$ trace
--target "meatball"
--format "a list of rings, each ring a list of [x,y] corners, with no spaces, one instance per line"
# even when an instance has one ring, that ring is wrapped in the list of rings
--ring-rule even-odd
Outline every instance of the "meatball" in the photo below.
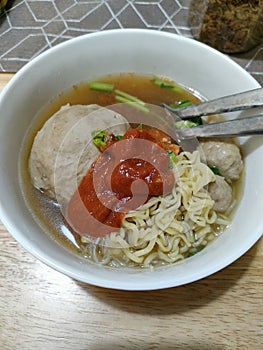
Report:
[[[239,178],[243,168],[243,162],[241,156],[240,150],[236,144],[219,141],[206,141],[204,142],[200,142],[201,152],[203,155],[204,160],[208,166],[217,166],[219,169],[221,175],[227,179],[233,180],[237,180]]]
[[[208,186],[208,190],[210,194],[212,199],[215,201],[214,206],[214,210],[222,213],[226,211],[229,207],[232,201],[232,189],[231,187],[222,176],[220,176],[216,175],[216,179],[215,182],[211,182]]]
[[[128,128],[129,124],[125,118],[119,114],[108,109],[94,104],[90,105],[76,105],[72,106],[68,105],[64,106],[50,118],[47,121],[35,137],[31,151],[29,162],[29,167],[32,183],[36,188],[41,190],[47,195],[61,204],[67,203],[77,188],[80,181],[86,173],[92,162],[99,156],[99,151],[92,141],[92,131],[99,129],[106,129],[115,134],[124,134]]]

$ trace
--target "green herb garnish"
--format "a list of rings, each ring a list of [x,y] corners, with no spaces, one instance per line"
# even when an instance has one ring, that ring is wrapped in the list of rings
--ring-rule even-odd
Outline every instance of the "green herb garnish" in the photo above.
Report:
[[[180,86],[173,83],[164,81],[164,80],[159,79],[155,79],[153,80],[152,80],[154,84],[159,86],[161,88],[165,88],[170,89],[177,92],[182,92],[183,90],[181,86],[180,88]]]
[[[125,92],[116,89],[114,91],[116,95],[115,97],[117,101],[124,103],[130,104],[132,106],[146,113],[150,112],[148,111],[150,110],[146,107],[146,103],[141,100],[138,98]]]
[[[173,163],[175,163],[177,159],[176,156],[173,151],[168,151],[169,159],[168,169],[173,169]]]
[[[174,128],[177,129],[189,128],[193,127],[198,126],[198,124],[190,120],[183,120],[179,121],[174,124]]]
[[[92,138],[93,143],[98,147],[105,147],[106,145],[106,143],[105,138],[106,134],[105,130],[98,129],[91,132]]]
[[[143,101],[136,97],[120,90],[116,90],[118,89],[114,90],[115,94],[117,95],[115,96],[120,96],[128,100],[128,101],[135,102],[144,106],[146,104]]]
[[[209,166],[210,170],[211,169],[215,175],[217,175],[221,176],[220,171],[218,166],[214,165],[213,166]]]
[[[174,84],[169,83],[159,79],[154,79],[153,82],[156,86],[157,85],[162,88],[166,88],[170,89],[174,88]]]
[[[89,88],[92,90],[104,92],[113,92],[114,88],[114,86],[115,85],[106,83],[98,82],[93,82],[89,84]]]
[[[97,91],[110,93],[114,93],[115,94],[115,98],[118,102],[125,103],[129,104],[138,109],[148,114],[149,110],[146,106],[146,103],[141,100],[138,98],[120,90],[116,89],[115,88],[113,84],[106,83],[100,82],[93,82],[89,84],[89,88],[92,90]]]
[[[192,102],[188,100],[181,100],[183,101],[179,101],[175,103],[170,104],[169,106],[175,109],[180,108],[182,108],[192,105]]]
[[[175,109],[183,108],[188,106],[192,105],[192,102],[188,100],[183,100],[172,104],[169,104],[169,106]],[[199,115],[198,117],[190,117],[186,120],[188,120],[196,124],[195,126],[198,125],[202,125],[203,123],[202,119]]]
[[[193,117],[189,118],[189,120],[197,124],[198,125],[202,125],[203,124],[202,117]]]
[[[115,96],[116,100],[122,103],[126,103],[139,110],[143,112],[148,113],[149,111],[149,109],[145,106],[139,103],[132,101],[131,101],[128,99],[124,97],[120,96]]]

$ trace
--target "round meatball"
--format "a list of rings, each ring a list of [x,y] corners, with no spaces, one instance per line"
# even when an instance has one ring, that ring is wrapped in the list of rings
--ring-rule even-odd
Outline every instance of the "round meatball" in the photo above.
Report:
[[[68,105],[64,106],[50,118],[47,121],[35,137],[31,151],[29,162],[29,169],[33,185],[61,204],[67,203],[77,188],[79,183],[93,162],[98,156],[100,152],[92,141],[92,131],[99,129],[108,130],[117,135],[125,133],[129,126],[128,122],[124,117],[117,113],[108,109],[94,104],[90,105],[76,105],[72,106]]]
[[[217,166],[219,169],[221,175],[227,179],[233,180],[237,180],[239,178],[243,168],[243,163],[239,147],[235,144],[221,141],[206,141],[200,143],[201,149],[203,153],[203,157],[208,166]]]
[[[213,208],[214,210],[222,213],[226,211],[229,207],[231,205],[232,199],[232,190],[231,186],[227,183],[225,179],[221,176],[216,175],[216,179],[215,182],[211,182],[208,186],[208,190],[210,194],[212,199],[215,201]]]

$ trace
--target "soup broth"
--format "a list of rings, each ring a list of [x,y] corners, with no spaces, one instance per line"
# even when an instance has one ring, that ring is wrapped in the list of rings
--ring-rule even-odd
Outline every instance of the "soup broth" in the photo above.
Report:
[[[47,234],[51,235],[55,242],[76,253],[91,259],[88,252],[83,250],[83,248],[79,241],[70,230],[61,213],[59,205],[32,186],[28,166],[28,162],[31,148],[35,137],[37,133],[47,120],[64,105],[68,104],[72,105],[81,104],[85,105],[90,104],[97,104],[101,106],[109,106],[116,103],[114,94],[106,92],[102,93],[98,91],[91,90],[89,86],[89,82],[85,82],[72,86],[69,90],[61,93],[36,116],[25,138],[20,159],[20,172],[23,194],[29,209],[37,222]],[[121,74],[119,75],[106,76],[95,80],[98,82],[103,82],[109,84],[114,84],[115,88],[138,98],[147,103],[158,105],[162,103],[170,104],[179,101],[189,101],[192,103],[196,103],[200,101],[200,96],[194,92],[182,87],[175,89],[163,88],[153,82],[154,77],[144,76],[133,74]],[[240,180],[233,186],[235,202],[240,194]]]

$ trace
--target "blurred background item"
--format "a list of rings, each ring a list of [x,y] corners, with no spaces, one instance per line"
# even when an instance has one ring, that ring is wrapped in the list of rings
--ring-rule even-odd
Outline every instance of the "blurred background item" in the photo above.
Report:
[[[9,0],[0,0],[0,14],[1,14],[8,1]]]
[[[192,0],[190,5],[188,20],[193,36],[197,39],[225,53],[234,53],[245,52],[252,48],[261,42],[263,35],[263,0],[232,0],[228,1],[224,0]]]

